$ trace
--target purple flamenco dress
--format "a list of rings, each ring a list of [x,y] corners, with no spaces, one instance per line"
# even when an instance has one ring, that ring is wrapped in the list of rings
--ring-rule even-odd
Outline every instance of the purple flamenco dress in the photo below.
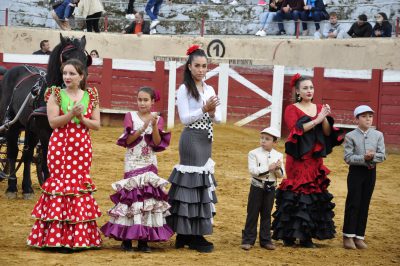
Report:
[[[123,241],[136,240],[150,242],[167,241],[174,233],[166,223],[165,217],[171,214],[169,212],[168,196],[164,188],[169,182],[158,176],[157,161],[155,152],[163,151],[169,145],[171,134],[163,131],[163,120],[160,116],[157,123],[161,138],[160,145],[155,145],[152,139],[152,126],[150,125],[146,128],[142,135],[129,145],[126,142],[129,134],[133,134],[145,124],[139,117],[137,112],[130,112],[125,115],[124,126],[125,130],[123,135],[118,140],[116,144],[127,148],[125,159],[124,179],[113,183],[112,188],[117,192],[109,197],[115,205],[108,213],[110,220],[100,228],[105,236]]]

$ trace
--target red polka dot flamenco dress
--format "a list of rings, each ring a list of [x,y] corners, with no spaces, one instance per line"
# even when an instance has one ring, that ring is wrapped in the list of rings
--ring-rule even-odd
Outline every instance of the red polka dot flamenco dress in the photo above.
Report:
[[[64,126],[54,130],[50,138],[47,159],[50,176],[42,186],[42,193],[31,214],[36,220],[27,241],[28,246],[40,248],[60,248],[77,249],[98,248],[101,244],[101,239],[96,221],[101,215],[98,205],[92,195],[96,188],[89,175],[92,158],[92,147],[89,129],[81,123],[78,119],[74,118]],[[60,107],[60,114],[65,114],[73,103],[66,93],[58,87],[50,87],[46,93],[46,99],[53,93]],[[84,113],[85,117],[90,118],[93,110],[99,104],[96,88],[88,88],[85,92],[81,102],[85,107]]]

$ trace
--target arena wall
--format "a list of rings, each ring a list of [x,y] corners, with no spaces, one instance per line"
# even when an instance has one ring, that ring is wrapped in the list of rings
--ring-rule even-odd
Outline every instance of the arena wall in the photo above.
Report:
[[[86,35],[87,43],[87,50],[97,49],[103,58],[153,61],[155,57],[162,58],[182,58],[187,48],[194,43],[201,45],[205,49],[209,48],[214,60],[219,62],[239,59],[247,64],[256,65],[281,65],[297,67],[320,67],[350,69],[395,69],[400,70],[400,52],[400,38],[371,38],[336,40],[281,39],[269,38],[255,38],[236,36],[231,37],[221,36],[217,37],[213,36],[202,37],[163,35],[140,36],[114,33],[61,32],[65,35],[79,37]],[[39,49],[40,40],[48,39],[53,47],[60,41],[60,32],[54,30],[30,28],[0,27],[0,52],[7,53],[30,54],[34,51]],[[222,43],[218,48],[225,51],[222,59],[222,51],[219,51],[219,58],[214,57],[216,50],[211,42],[217,39]]]

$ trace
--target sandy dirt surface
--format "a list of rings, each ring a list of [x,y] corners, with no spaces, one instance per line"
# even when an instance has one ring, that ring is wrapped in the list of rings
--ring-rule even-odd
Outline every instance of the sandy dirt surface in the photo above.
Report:
[[[0,265],[121,265],[125,264],[164,265],[287,265],[305,264],[316,265],[400,265],[399,223],[400,217],[400,155],[389,155],[388,160],[378,167],[377,181],[371,204],[366,236],[369,249],[349,251],[342,248],[341,233],[345,199],[347,190],[346,185],[347,167],[342,158],[343,148],[339,147],[324,161],[332,171],[330,175],[331,180],[330,191],[335,197],[335,221],[338,233],[335,239],[321,242],[316,240],[317,249],[308,249],[283,247],[281,242],[277,242],[277,251],[268,251],[260,248],[257,242],[254,248],[247,252],[240,249],[241,235],[245,220],[250,177],[247,171],[247,152],[258,146],[258,132],[252,129],[245,129],[232,126],[218,126],[215,130],[215,140],[213,148],[213,158],[216,163],[217,194],[219,198],[215,220],[214,234],[208,238],[215,243],[215,252],[208,254],[201,254],[191,250],[174,250],[174,237],[167,243],[150,244],[154,249],[153,253],[147,254],[137,252],[129,253],[119,250],[120,242],[104,238],[103,249],[70,254],[62,254],[29,248],[25,244],[33,222],[30,212],[40,194],[38,182],[34,179],[35,199],[30,201],[23,200],[20,193],[17,200],[8,200],[3,193],[6,189],[6,182],[0,182],[0,203],[1,213],[0,234]],[[116,140],[122,132],[122,128],[103,128],[99,131],[93,133],[94,155],[91,176],[99,188],[95,196],[104,215],[98,220],[99,227],[107,221],[106,211],[112,206],[109,196],[112,192],[110,184],[122,178],[123,170],[124,149],[115,145]],[[167,178],[178,160],[178,140],[182,128],[178,127],[173,130],[172,142],[168,150],[158,155],[160,176]],[[278,150],[283,151],[283,141],[278,144]]]

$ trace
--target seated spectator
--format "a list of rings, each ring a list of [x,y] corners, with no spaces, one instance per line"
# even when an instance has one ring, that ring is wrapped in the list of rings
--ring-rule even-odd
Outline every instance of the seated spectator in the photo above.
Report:
[[[93,50],[90,52],[90,56],[93,58],[91,59],[95,58],[99,58],[99,54],[97,50]]]
[[[283,0],[270,0],[269,6],[264,8],[264,12],[261,13],[259,18],[260,22],[259,29],[257,33],[254,35],[259,36],[266,36],[266,32],[268,27],[269,27],[275,16],[277,11],[281,9],[282,4]],[[268,11],[266,10],[268,7]],[[261,5],[261,3],[258,4]]]
[[[304,1],[302,0],[283,0],[281,10],[277,11],[275,18],[275,21],[279,22],[278,23],[279,31],[278,35],[286,35],[286,32],[284,28],[283,22],[284,18],[286,20],[294,20],[295,22],[295,27],[300,19],[301,13],[303,11],[304,5]],[[297,30],[297,26],[296,28],[295,32]]]
[[[371,24],[366,20],[368,20],[366,15],[364,14],[362,14],[358,16],[358,21],[353,24],[347,33],[347,34],[353,38],[366,37],[371,37],[372,33],[372,28]]]
[[[49,55],[51,54],[49,41],[47,40],[42,40],[40,43],[40,50],[33,52],[34,55]]]
[[[330,23],[326,25],[324,31],[323,29],[322,36],[319,31],[315,32],[314,37],[317,39],[325,38],[332,39],[337,38],[335,39],[340,39],[349,38],[349,36],[343,27],[337,20],[337,13],[332,11],[329,15],[329,21]]]
[[[372,33],[372,37],[391,37],[392,35],[392,26],[389,21],[387,16],[386,13],[382,12],[379,12],[375,17],[376,23],[373,28]]]
[[[307,21],[311,20],[315,22],[316,32],[320,32],[320,23],[318,23],[322,20],[327,20],[329,17],[325,8],[325,4],[324,4],[323,0],[306,0],[306,5],[304,6],[304,10],[301,14],[302,26],[303,31],[303,35],[306,36],[308,35],[308,25],[306,21]]]
[[[134,7],[135,0],[129,0],[128,7],[126,10],[126,16],[124,16],[128,19],[133,19],[131,20],[135,19],[135,14],[137,13]]]
[[[63,2],[54,9],[52,11],[52,16],[58,25],[62,30],[71,30],[71,26],[70,25],[69,20],[73,14],[75,7],[77,7],[79,0],[64,0]]]
[[[122,33],[127,34],[136,34],[139,36],[143,34],[150,34],[150,25],[148,21],[144,21],[144,13],[142,10],[141,12],[137,12],[135,15],[135,21],[132,22],[126,29],[122,31]]]

